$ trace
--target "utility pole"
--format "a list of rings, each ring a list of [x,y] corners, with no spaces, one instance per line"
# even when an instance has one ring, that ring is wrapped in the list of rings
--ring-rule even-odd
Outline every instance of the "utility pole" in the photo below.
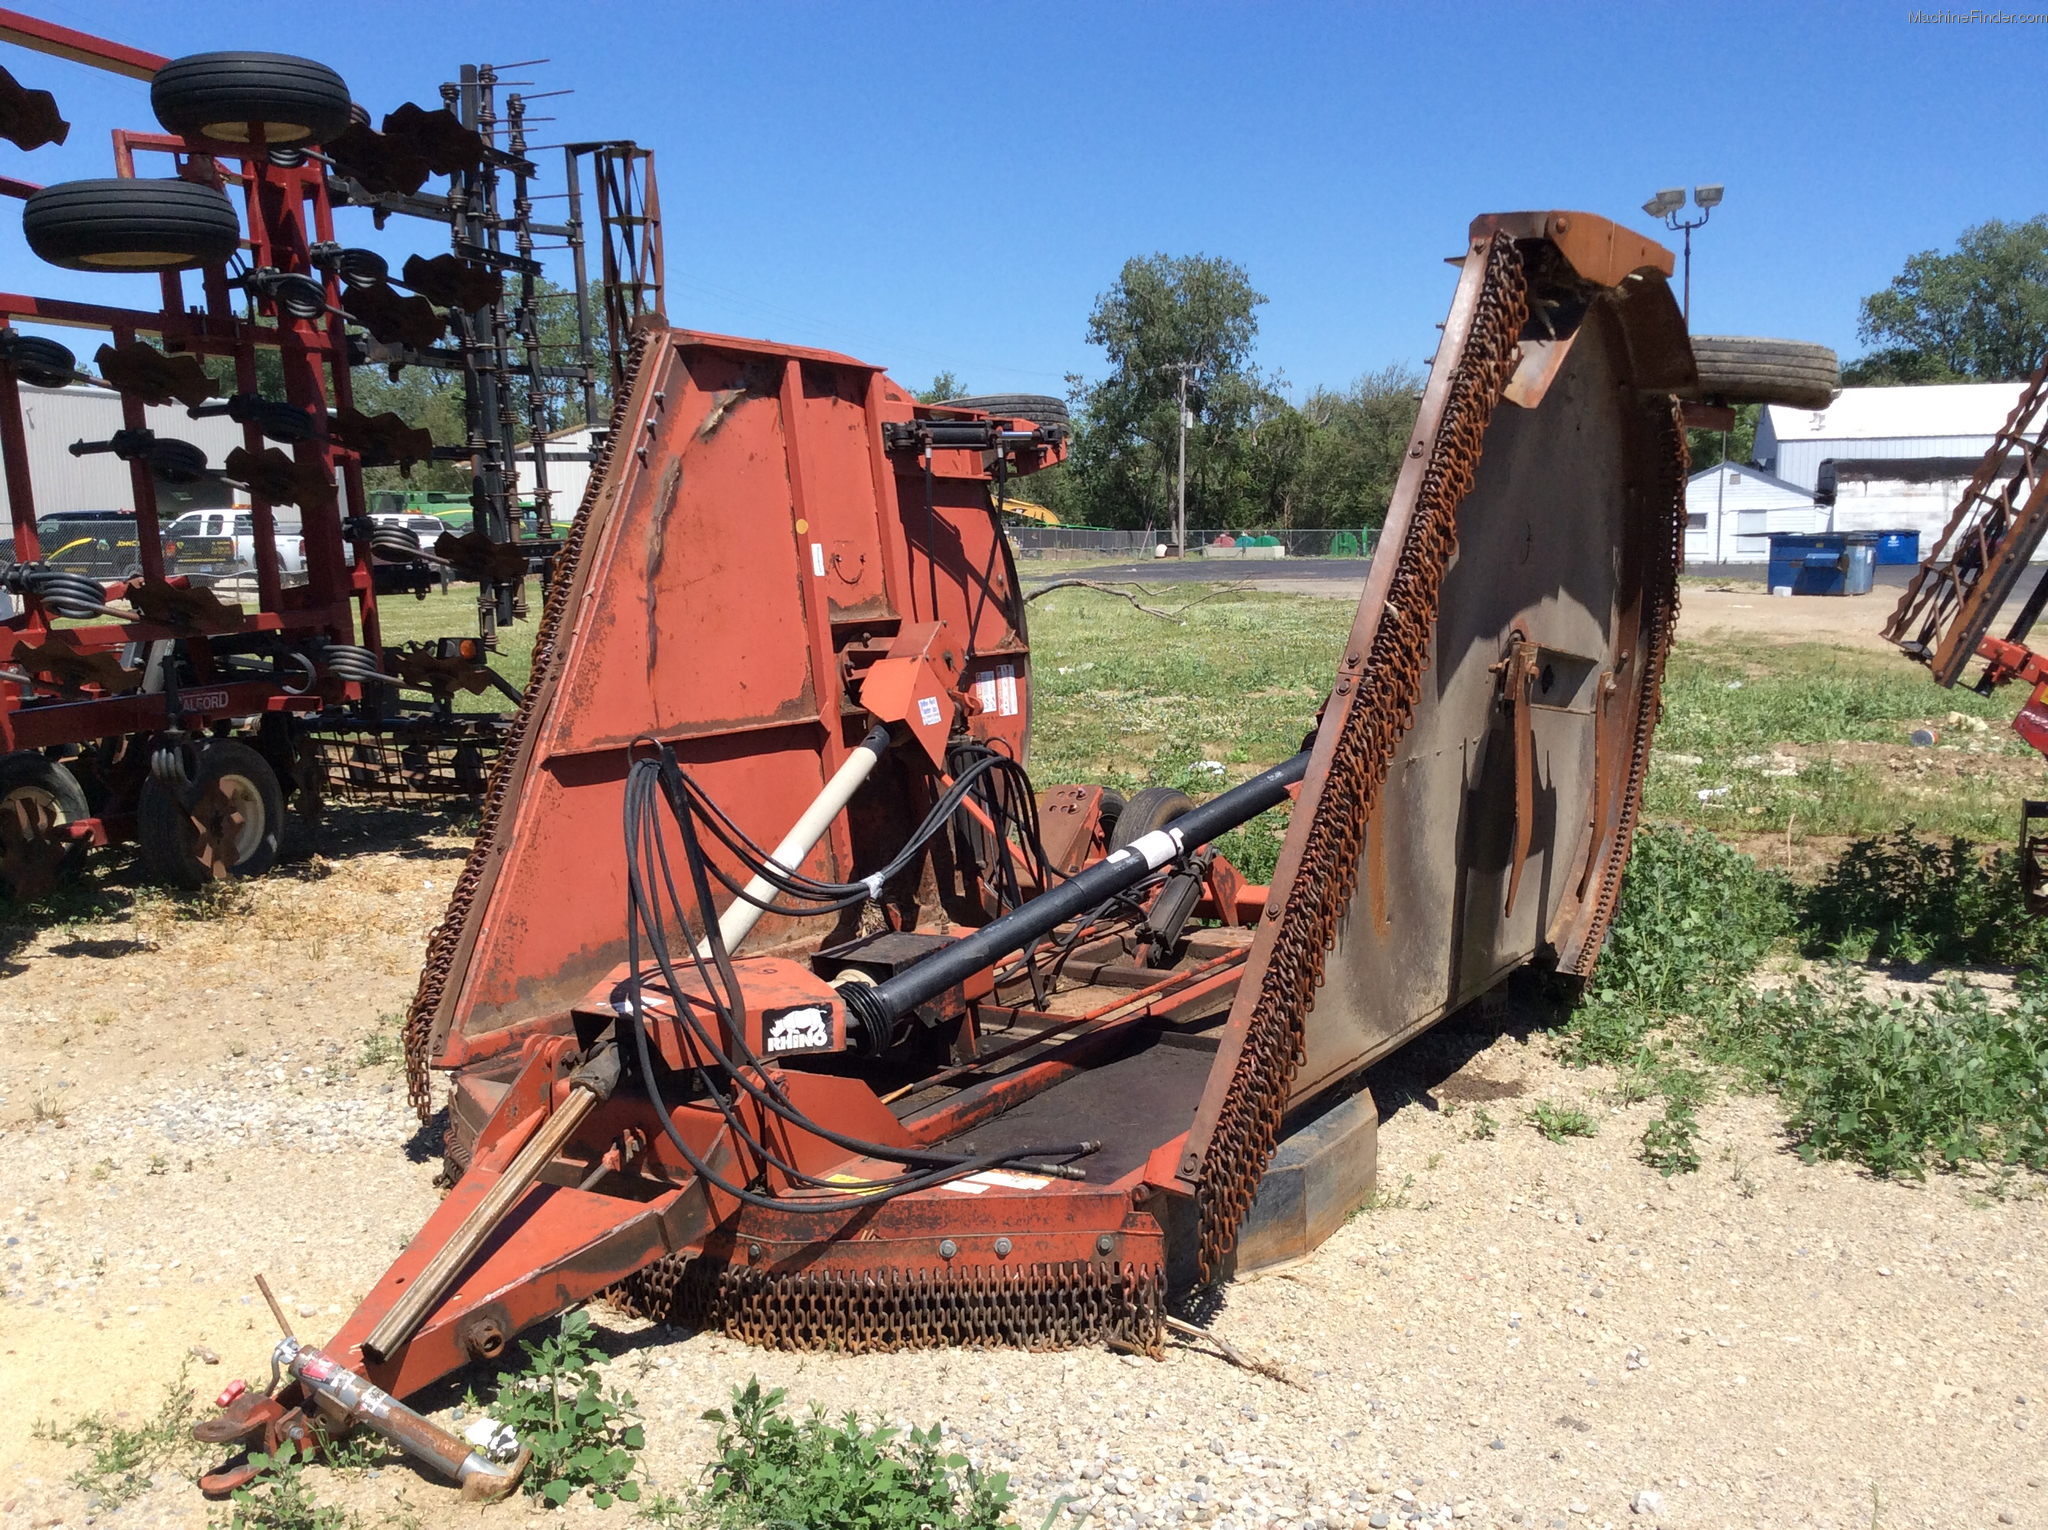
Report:
[[[1181,363],[1176,366],[1178,377],[1177,417],[1178,431],[1178,457],[1176,481],[1176,499],[1175,536],[1176,556],[1184,559],[1186,550],[1185,476],[1186,464],[1186,443],[1188,416],[1186,403],[1188,363]]]

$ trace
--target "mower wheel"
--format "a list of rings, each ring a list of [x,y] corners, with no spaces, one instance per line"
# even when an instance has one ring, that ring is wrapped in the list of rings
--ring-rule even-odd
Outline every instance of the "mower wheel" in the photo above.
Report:
[[[1194,801],[1185,793],[1173,788],[1147,787],[1133,794],[1119,815],[1109,841],[1110,853],[1121,850],[1146,834],[1165,827],[1195,807]]]
[[[158,70],[151,84],[151,102],[158,119],[168,131],[236,143],[252,140],[251,126],[259,127],[266,146],[323,143],[345,131],[352,117],[348,86],[334,70],[314,61],[290,55],[259,52],[212,52],[177,58]]]
[[[234,741],[212,741],[202,746],[195,780],[184,790],[173,790],[152,776],[143,786],[138,809],[137,833],[144,863],[157,879],[173,886],[196,890],[220,879],[262,876],[276,861],[286,814],[280,784],[273,768],[256,749]]]
[[[1114,834],[1116,825],[1128,804],[1122,793],[1110,788],[1104,788],[1100,800],[1098,819],[1105,842]]]
[[[225,193],[213,187],[180,180],[109,178],[57,183],[31,193],[23,207],[23,231],[33,252],[48,263],[71,269],[120,272],[169,271],[224,262],[238,247],[242,233],[239,218]]]
[[[66,767],[33,751],[19,751],[0,756],[0,892],[18,903],[48,895],[63,880],[76,875],[90,851],[88,841],[60,839],[56,833],[63,825],[91,816],[83,787]]]
[[[1816,343],[1765,338],[1693,335],[1691,344],[1699,375],[1701,395],[1706,401],[1727,405],[1774,403],[1815,410],[1827,408],[1840,384],[1838,360],[1834,350]]]
[[[1070,418],[1067,404],[1057,396],[1027,395],[962,396],[941,401],[939,407],[979,410],[1000,418],[1022,418],[1042,426],[1067,426]]]

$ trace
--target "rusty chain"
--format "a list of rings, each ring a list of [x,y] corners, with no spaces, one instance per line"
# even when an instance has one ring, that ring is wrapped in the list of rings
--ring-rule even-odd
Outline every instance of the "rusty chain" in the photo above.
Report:
[[[651,329],[636,336],[617,392],[604,445],[592,469],[582,501],[557,556],[535,638],[531,674],[518,709],[492,767],[483,796],[479,832],[451,895],[442,920],[430,936],[417,990],[406,1017],[403,1036],[409,1100],[423,1122],[432,1115],[432,1090],[427,1055],[436,1011],[479,884],[506,822],[508,784],[533,721],[542,682],[559,655],[556,644],[593,509],[607,481],[618,443],[632,432],[626,428],[627,408],[639,370],[657,341]]]
[[[859,1353],[939,1346],[998,1346],[1043,1349],[1114,1341],[1156,1353],[1162,1339],[1166,1278],[1162,1266],[1083,1262],[866,1271],[827,1270],[785,1274],[670,1255],[611,1290],[609,1297],[631,1314],[725,1335],[762,1347]]]
[[[1653,732],[1663,708],[1661,685],[1679,610],[1678,574],[1682,564],[1686,517],[1686,485],[1691,461],[1676,399],[1658,418],[1660,536],[1650,549],[1653,561],[1647,575],[1649,615],[1629,763],[1614,837],[1608,847],[1586,937],[1572,961],[1559,968],[1575,977],[1590,977],[1616,906],[1641,804]]]
[[[1303,1059],[1305,1020],[1354,888],[1363,834],[1395,751],[1410,726],[1433,631],[1442,580],[1456,545],[1455,512],[1472,487],[1488,421],[1517,361],[1517,339],[1527,315],[1527,280],[1513,239],[1497,231],[1484,253],[1485,269],[1467,337],[1459,356],[1358,691],[1346,714],[1301,852],[1241,1050],[1197,1181],[1200,1279],[1216,1279],[1277,1142],[1292,1079]]]

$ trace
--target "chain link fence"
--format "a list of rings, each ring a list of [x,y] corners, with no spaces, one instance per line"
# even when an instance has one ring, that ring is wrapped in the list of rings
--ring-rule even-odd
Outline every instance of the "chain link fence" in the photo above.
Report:
[[[1357,558],[1370,556],[1376,528],[1305,528],[1262,530],[1188,530],[1188,556],[1250,560],[1278,558]],[[1171,533],[1148,529],[1031,526],[1010,528],[1008,534],[1021,560],[1079,554],[1113,555],[1138,560],[1154,558],[1162,540],[1170,546]]]

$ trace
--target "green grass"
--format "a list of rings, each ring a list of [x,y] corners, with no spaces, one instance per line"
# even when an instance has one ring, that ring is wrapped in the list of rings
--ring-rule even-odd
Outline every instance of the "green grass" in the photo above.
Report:
[[[1188,607],[1171,621],[1137,611],[1123,600],[1084,590],[1063,590],[1031,603],[1029,619],[1033,689],[1032,775],[1040,785],[1097,781],[1128,793],[1148,784],[1177,787],[1200,799],[1297,753],[1334,678],[1355,609],[1348,601],[1230,591]],[[1281,807],[1217,841],[1224,854],[1256,881],[1270,877],[1288,819]],[[1201,593],[1180,585],[1157,601],[1170,610]]]
[[[377,606],[383,643],[390,647],[408,641],[447,637],[474,637],[477,633],[476,586],[456,584],[446,595],[435,589],[422,599],[406,594],[379,596]],[[535,629],[546,592],[538,579],[528,579],[529,616],[499,629],[499,649],[488,661],[516,690],[523,690],[530,675]],[[458,712],[509,712],[513,703],[494,689],[478,694],[458,694],[454,706]]]
[[[1806,835],[1870,835],[1914,819],[1926,832],[2002,838],[2012,833],[2016,780],[2025,781],[2040,762],[2008,726],[2021,698],[2010,689],[1985,699],[1964,688],[1943,691],[1906,658],[1815,643],[1781,643],[1715,633],[1712,642],[1679,641],[1671,655],[1645,802],[1651,816],[1745,833],[1798,831]],[[1943,736],[1932,751],[1911,749],[1909,732],[1931,722]],[[1986,723],[1984,732],[1944,725],[1951,710]],[[1796,776],[1774,757],[1783,747],[1799,763]],[[1700,791],[1727,793],[1702,802]]]
[[[1888,1177],[1974,1164],[2048,1171],[2048,994],[2037,970],[2024,972],[2017,1002],[2001,1006],[1980,988],[1956,980],[1933,999],[1879,1000],[1864,993],[1866,973],[1845,959],[2037,960],[2039,935],[2020,915],[2018,887],[2006,861],[1966,842],[1931,845],[1903,833],[1853,844],[1815,885],[1798,889],[1705,833],[1664,829],[1639,835],[1608,946],[1591,986],[1560,1036],[1560,1053],[1568,1062],[1616,1066],[1624,1099],[1662,1096],[1665,1111],[1643,1134],[1641,1157],[1666,1175],[1698,1169],[1698,1110],[1719,1083],[1775,1091],[1784,1105],[1789,1141],[1806,1159],[1848,1159]],[[1760,987],[1754,977],[1768,955],[1795,946],[1837,960],[1831,974]]]

